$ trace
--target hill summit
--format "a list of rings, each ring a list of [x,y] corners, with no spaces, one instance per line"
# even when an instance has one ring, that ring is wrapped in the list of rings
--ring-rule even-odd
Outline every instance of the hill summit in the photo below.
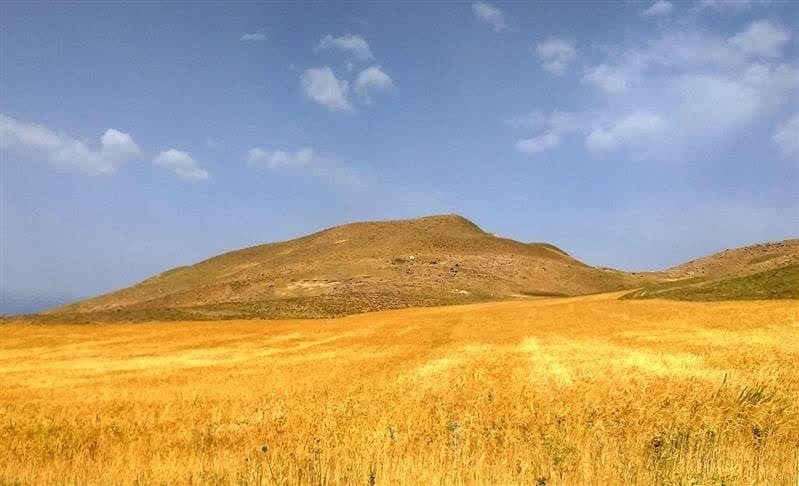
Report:
[[[456,215],[440,215],[406,220],[352,223],[331,228],[289,241],[265,244],[226,253],[192,265],[169,270],[129,288],[49,311],[53,317],[84,320],[209,319],[228,318],[327,317],[376,310],[540,296],[566,296],[615,290],[640,286],[648,277],[588,266],[552,245],[544,243],[523,243],[487,233],[466,218]]]

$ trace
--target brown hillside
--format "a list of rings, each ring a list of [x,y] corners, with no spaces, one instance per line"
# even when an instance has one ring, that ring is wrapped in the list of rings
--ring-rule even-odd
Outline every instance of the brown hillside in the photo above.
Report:
[[[47,313],[57,319],[101,320],[254,317],[327,317],[375,310],[537,296],[573,295],[631,288],[650,282],[651,276],[630,274],[587,266],[552,245],[540,243],[527,244],[486,233],[473,223],[458,215],[443,215],[410,220],[356,223],[335,227],[290,241],[262,245],[226,253],[191,266],[175,268],[129,288],[60,308]]]
[[[729,249],[684,263],[667,270],[671,275],[684,277],[703,277],[714,278],[734,275],[738,276],[760,272],[783,267],[799,263],[799,239],[791,239],[782,241],[763,243],[739,248]]]
[[[728,249],[718,253],[690,261],[667,270],[668,281],[654,284],[625,296],[625,298],[664,298],[684,300],[740,300],[763,299],[799,299],[799,238],[774,242],[764,243],[733,249]]]

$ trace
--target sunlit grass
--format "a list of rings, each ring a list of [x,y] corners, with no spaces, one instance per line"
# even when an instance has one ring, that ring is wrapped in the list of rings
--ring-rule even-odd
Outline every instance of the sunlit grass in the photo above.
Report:
[[[67,326],[9,325],[0,328],[0,482],[21,483],[421,484],[797,484],[799,468],[799,305],[791,301],[700,303],[615,300],[615,295],[386,312],[325,321],[223,322]]]

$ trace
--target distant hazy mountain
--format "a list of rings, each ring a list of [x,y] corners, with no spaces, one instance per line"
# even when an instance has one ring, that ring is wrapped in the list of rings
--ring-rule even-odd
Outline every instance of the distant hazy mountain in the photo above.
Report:
[[[79,297],[31,291],[6,290],[4,289],[0,291],[0,315],[5,316],[23,314],[31,314],[41,312],[56,307],[62,306],[66,304],[80,299]]]

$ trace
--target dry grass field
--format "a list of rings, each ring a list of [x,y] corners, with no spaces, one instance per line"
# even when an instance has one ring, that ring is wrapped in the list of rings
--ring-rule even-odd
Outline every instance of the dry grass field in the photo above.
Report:
[[[190,322],[98,325],[0,325],[0,483],[205,484],[623,484],[794,485],[799,479],[799,306],[796,301],[690,303],[655,300],[617,300],[619,293],[563,299],[546,299],[381,312],[330,320]]]

